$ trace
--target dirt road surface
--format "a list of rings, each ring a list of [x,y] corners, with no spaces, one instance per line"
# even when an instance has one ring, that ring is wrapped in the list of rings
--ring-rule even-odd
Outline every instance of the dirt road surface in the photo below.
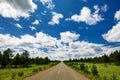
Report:
[[[32,76],[26,78],[23,80],[89,80],[89,79],[75,71],[67,66],[62,62],[57,65],[47,70],[43,71],[40,72]]]

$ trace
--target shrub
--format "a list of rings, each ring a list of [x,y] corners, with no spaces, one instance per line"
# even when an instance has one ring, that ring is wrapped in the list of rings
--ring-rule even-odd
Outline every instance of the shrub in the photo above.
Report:
[[[40,72],[42,70],[40,66],[39,68]]]
[[[88,68],[88,66],[85,66],[84,72],[87,73],[89,73]]]
[[[84,72],[85,68],[85,64],[81,63],[83,64],[80,64],[80,70],[83,70]]]
[[[94,65],[93,65],[91,70],[93,75],[98,75],[98,71],[96,66]]]
[[[117,66],[120,66],[120,60],[119,62],[115,62],[116,67]]]
[[[105,63],[104,66],[107,67],[107,63]]]
[[[14,80],[16,76],[17,75],[13,72],[11,76],[11,79]]]
[[[113,74],[110,79],[111,80],[117,80],[116,76],[117,75]]]
[[[50,64],[51,67],[55,65],[56,64]]]
[[[19,72],[18,71],[18,76],[21,77],[25,74],[24,73],[23,71]]]
[[[34,69],[33,72],[38,72],[38,69]]]
[[[104,76],[102,80],[108,80],[106,76]]]

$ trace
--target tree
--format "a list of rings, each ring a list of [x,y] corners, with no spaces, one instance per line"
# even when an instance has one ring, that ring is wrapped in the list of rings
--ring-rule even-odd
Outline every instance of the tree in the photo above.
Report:
[[[24,67],[28,67],[29,63],[29,53],[26,49],[21,55],[21,61]]]
[[[109,57],[105,54],[102,56],[103,60],[104,63],[108,63],[109,61]]]
[[[2,62],[2,66],[4,69],[7,65],[11,65],[11,63],[13,55],[12,53],[13,53],[11,49],[10,48],[6,49],[3,53]]]
[[[40,59],[41,58],[37,57],[35,59],[35,64],[39,65],[40,63]]]
[[[18,65],[21,65],[21,59],[19,53],[17,54],[16,55],[13,60],[13,64],[15,65],[16,68]]]
[[[48,57],[45,57],[44,60],[44,64],[48,64],[50,61]]]
[[[2,53],[0,51],[0,67],[2,63]]]

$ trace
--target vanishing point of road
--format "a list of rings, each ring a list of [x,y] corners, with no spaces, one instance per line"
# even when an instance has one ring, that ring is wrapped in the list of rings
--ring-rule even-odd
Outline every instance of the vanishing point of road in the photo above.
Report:
[[[26,78],[23,80],[89,80],[89,79],[75,71],[67,66],[62,62],[57,65],[47,70],[43,71],[40,72],[32,76]]]

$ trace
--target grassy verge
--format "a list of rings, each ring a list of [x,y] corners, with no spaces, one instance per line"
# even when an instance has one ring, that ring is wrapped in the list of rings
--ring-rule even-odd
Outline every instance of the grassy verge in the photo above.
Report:
[[[29,76],[30,76],[37,73],[38,72],[49,68],[57,64],[58,63],[53,62],[47,65],[31,65],[31,67],[27,68],[18,68],[14,69],[16,68],[12,69],[14,68],[6,69],[0,69],[0,80],[21,80],[26,77]]]
[[[70,63],[72,62],[68,63],[65,63],[70,66],[79,72],[90,78],[92,80],[120,80],[120,66],[117,66],[113,64],[109,65],[111,64],[97,64],[87,63],[83,63],[86,67],[87,65],[87,70],[88,72],[85,71],[80,69],[80,66],[82,63],[75,62],[77,63],[74,62]],[[93,75],[91,70],[93,65],[95,65],[97,67],[98,75]]]

